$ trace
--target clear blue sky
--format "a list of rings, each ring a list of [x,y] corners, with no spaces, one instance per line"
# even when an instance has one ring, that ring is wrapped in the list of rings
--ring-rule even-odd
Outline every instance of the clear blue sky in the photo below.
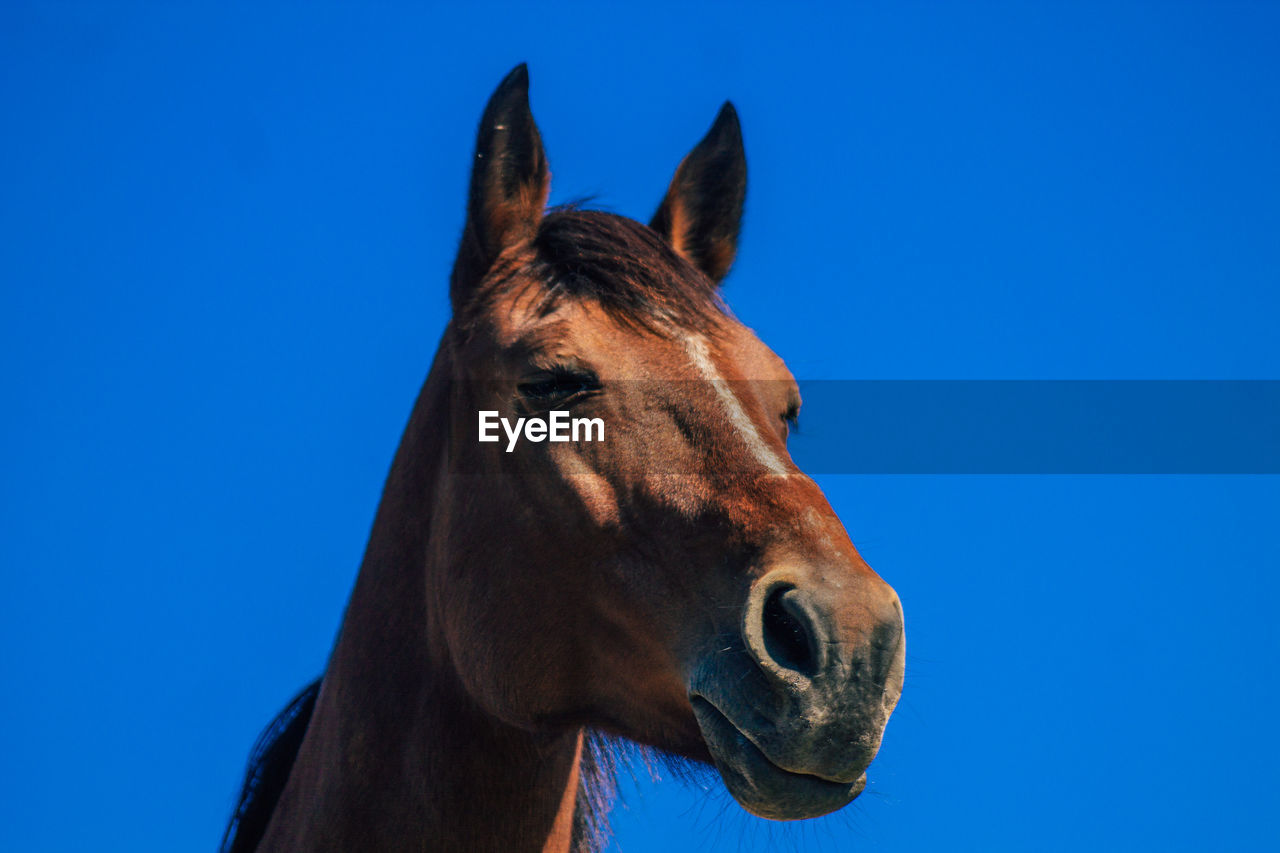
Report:
[[[609,209],[646,219],[678,161],[729,97],[742,115],[751,173],[742,251],[726,292],[737,313],[807,378],[1280,378],[1280,5],[1264,3],[850,5],[842,11],[731,6],[432,10],[388,5],[5,4],[0,7],[0,372],[2,446],[0,800],[7,851],[206,851],[215,847],[256,732],[323,665],[359,560],[386,468],[447,316],[446,279],[460,225],[473,130],[488,92],[514,63],[530,62],[533,104],[554,169],[553,202],[591,195]],[[825,476],[820,481],[866,557],[902,594],[909,640],[907,687],[862,800],[832,818],[780,829],[746,817],[719,792],[640,782],[615,817],[619,851],[785,850],[1274,850],[1280,841],[1277,658],[1280,477]]]

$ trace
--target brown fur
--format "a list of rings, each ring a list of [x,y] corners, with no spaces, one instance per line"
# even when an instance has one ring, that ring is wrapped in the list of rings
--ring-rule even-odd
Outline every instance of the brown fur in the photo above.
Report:
[[[496,92],[480,129],[468,221],[451,286],[454,312],[392,465],[354,591],[298,756],[258,849],[265,851],[568,851],[575,843],[590,844],[579,785],[595,771],[584,765],[584,731],[596,730],[718,768],[743,806],[768,817],[802,817],[839,807],[856,795],[901,685],[901,611],[894,593],[863,562],[817,486],[792,465],[786,450],[786,419],[798,403],[794,381],[779,358],[722,309],[713,284],[731,263],[742,191],[727,205],[699,199],[711,167],[696,158],[706,148],[722,163],[741,157],[739,137],[719,125],[679,170],[705,176],[690,187],[678,175],[663,206],[702,238],[702,250],[622,217],[574,209],[542,214],[549,173],[524,95],[528,81],[520,68]],[[609,425],[605,443],[530,444],[513,453],[475,440],[476,411],[490,408],[511,416],[541,404],[524,388],[565,372],[591,379],[562,404]]]

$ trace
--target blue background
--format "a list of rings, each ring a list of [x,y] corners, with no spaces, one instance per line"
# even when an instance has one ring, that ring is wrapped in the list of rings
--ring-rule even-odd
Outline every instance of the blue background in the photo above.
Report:
[[[647,219],[677,163],[729,97],[741,112],[752,174],[742,249],[726,293],[735,310],[805,378],[1280,378],[1280,8],[1273,4],[857,5],[838,13],[814,7],[680,6],[434,9],[321,5],[71,5],[0,5],[0,378],[2,443],[0,801],[7,850],[211,850],[218,841],[252,739],[277,709],[324,666],[392,453],[447,316],[446,279],[460,227],[473,130],[490,90],[516,61],[530,62],[533,103],[555,172],[553,202],[594,194],[605,207]],[[906,691],[863,799],[829,819],[782,827],[747,818],[721,791],[630,781],[614,822],[621,851],[816,849],[914,850],[1265,850],[1278,846],[1277,638],[1280,478],[1258,476],[825,476],[820,481],[866,557],[902,594],[910,637]]]

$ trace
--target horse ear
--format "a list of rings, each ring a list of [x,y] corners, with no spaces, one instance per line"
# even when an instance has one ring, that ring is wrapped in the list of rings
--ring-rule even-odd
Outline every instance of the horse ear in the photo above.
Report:
[[[708,133],[680,164],[664,198],[649,225],[668,241],[675,249],[718,283],[727,274],[735,256],[746,191],[746,162],[739,121],[734,106],[726,101]]]
[[[451,280],[451,297],[456,311],[465,303],[471,291],[505,248],[535,233],[547,201],[550,182],[550,172],[538,129],[529,107],[527,66],[521,63],[505,77],[491,96],[483,115],[478,132],[470,184],[466,224]]]

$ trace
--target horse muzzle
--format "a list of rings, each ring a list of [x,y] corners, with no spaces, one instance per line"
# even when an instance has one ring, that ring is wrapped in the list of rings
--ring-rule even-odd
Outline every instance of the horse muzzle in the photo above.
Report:
[[[785,568],[768,572],[753,585],[743,612],[742,644],[707,655],[691,680],[690,701],[708,750],[730,793],[743,807],[757,816],[779,820],[815,817],[837,810],[856,798],[866,786],[866,770],[879,749],[882,733],[902,689],[905,649],[902,610],[896,593],[868,569],[856,574]]]

